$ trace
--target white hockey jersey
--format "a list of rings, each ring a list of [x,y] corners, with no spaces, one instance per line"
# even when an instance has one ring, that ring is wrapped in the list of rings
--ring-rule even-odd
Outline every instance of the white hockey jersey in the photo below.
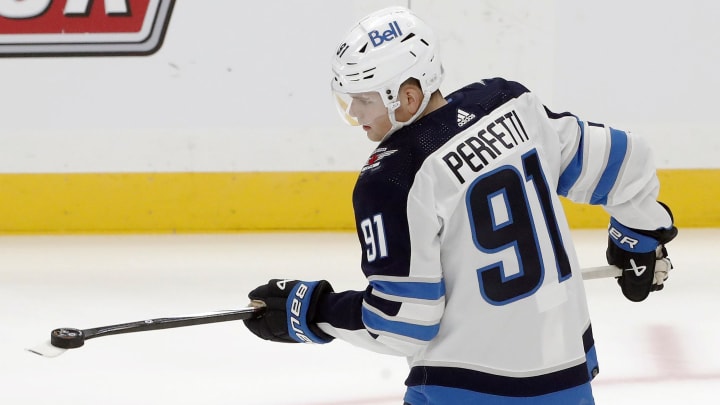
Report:
[[[358,235],[362,249],[362,269],[369,283],[365,290],[334,293],[322,300],[318,318],[320,328],[330,335],[378,352],[406,356],[410,365],[405,402],[412,404],[566,404],[593,403],[590,383],[598,369],[582,276],[558,194],[579,202],[601,205],[622,224],[643,230],[671,226],[670,215],[656,202],[659,186],[649,149],[641,138],[627,132],[584,121],[569,113],[557,114],[547,109],[523,85],[498,78],[467,86],[447,97],[448,104],[384,139],[360,172],[353,196]]]

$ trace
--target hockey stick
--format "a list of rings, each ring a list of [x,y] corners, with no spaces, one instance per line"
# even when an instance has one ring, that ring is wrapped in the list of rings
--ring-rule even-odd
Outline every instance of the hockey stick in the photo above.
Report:
[[[611,265],[605,266],[586,268],[581,269],[583,280],[589,280],[603,278],[619,277],[622,276],[622,270],[616,266]]]
[[[59,356],[69,349],[77,348],[84,345],[85,340],[111,335],[173,328],[221,322],[250,319],[264,313],[265,305],[262,301],[251,301],[250,306],[242,309],[221,311],[192,315],[152,319],[80,330],[73,328],[60,328],[52,331],[50,341],[27,350],[38,355],[51,358]]]
[[[252,301],[249,307],[237,310],[230,310],[174,317],[153,319],[99,327],[87,329],[63,328],[52,330],[50,341],[27,350],[41,356],[50,358],[59,356],[69,349],[82,347],[87,339],[112,335],[173,328],[237,320],[244,320],[259,316],[264,312],[265,304],[260,301]],[[622,270],[614,266],[603,266],[581,269],[583,280],[587,280],[622,276]]]

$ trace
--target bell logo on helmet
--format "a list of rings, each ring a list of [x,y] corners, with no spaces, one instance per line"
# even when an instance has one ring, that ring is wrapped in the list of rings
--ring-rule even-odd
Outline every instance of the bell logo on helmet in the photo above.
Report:
[[[389,23],[389,29],[382,32],[382,35],[378,30],[374,30],[368,33],[370,40],[374,47],[376,47],[382,44],[387,41],[390,41],[403,35],[403,34],[397,21],[392,21],[394,22]]]

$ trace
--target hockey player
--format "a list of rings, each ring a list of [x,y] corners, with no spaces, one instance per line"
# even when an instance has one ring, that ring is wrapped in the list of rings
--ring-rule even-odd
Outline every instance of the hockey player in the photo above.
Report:
[[[334,292],[328,281],[272,280],[250,292],[249,298],[267,303],[265,316],[245,323],[256,336],[272,341],[325,343],[337,338],[374,351],[407,357],[410,365],[405,404],[594,404],[590,383],[598,369],[582,276],[558,194],[577,202],[601,205],[610,215],[607,261],[625,270],[618,280],[622,293],[631,301],[642,301],[653,291],[661,289],[671,267],[664,246],[677,234],[669,208],[656,201],[659,185],[647,143],[635,134],[584,120],[569,113],[554,113],[523,85],[497,77],[469,85],[443,97],[438,89],[444,75],[434,34],[428,26],[408,9],[393,6],[365,17],[343,40],[334,55],[332,89],[342,116],[351,124],[362,126],[369,139],[380,143],[359,174],[353,195],[357,231],[362,250],[362,270],[369,284],[361,291]]]

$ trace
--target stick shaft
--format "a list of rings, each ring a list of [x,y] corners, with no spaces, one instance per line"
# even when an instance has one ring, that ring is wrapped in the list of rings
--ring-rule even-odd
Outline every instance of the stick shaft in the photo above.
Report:
[[[103,336],[173,328],[238,320],[245,320],[260,316],[265,310],[265,302],[257,301],[251,301],[250,306],[237,310],[220,311],[201,314],[151,319],[146,320],[86,329],[80,331],[84,340]],[[614,266],[599,266],[601,267],[581,268],[582,280],[587,280],[603,278],[618,277],[622,275],[622,270]],[[68,349],[61,346],[54,346],[51,341],[28,351],[47,357],[55,357]]]
[[[86,329],[81,331],[85,340],[103,336],[182,327],[205,324],[250,319],[263,313],[265,309],[264,303],[253,301],[251,306],[237,310],[220,311],[201,314],[172,317],[158,318]],[[583,280],[588,280],[601,278],[618,277],[622,275],[622,270],[614,266],[601,266],[581,269]]]
[[[145,331],[166,329],[205,324],[249,319],[259,315],[265,310],[264,305],[254,303],[249,307],[237,310],[220,311],[202,314],[173,317],[159,318],[113,325],[104,326],[93,328],[82,330],[85,339],[117,334],[131,333]],[[621,276],[622,270],[614,266],[599,266],[601,267],[582,268],[582,274],[583,280],[588,280]]]
[[[583,280],[587,280],[603,278],[620,277],[622,274],[622,270],[616,266],[608,265],[610,266],[605,266],[586,268],[581,269]]]
[[[166,329],[220,322],[249,319],[259,315],[265,310],[264,305],[254,302],[252,306],[237,310],[221,311],[202,314],[152,319],[127,323],[105,326],[82,330],[85,339],[117,334],[131,333],[145,331]],[[599,266],[601,267],[582,268],[582,274],[583,280],[587,280],[614,277],[619,277],[623,273],[620,269],[614,266]]]
[[[113,325],[104,326],[82,330],[85,340],[109,335],[140,332],[145,331],[166,329],[213,323],[250,319],[259,315],[265,310],[264,306],[255,305],[249,307],[237,310],[220,311],[194,315],[160,318],[146,320]]]

